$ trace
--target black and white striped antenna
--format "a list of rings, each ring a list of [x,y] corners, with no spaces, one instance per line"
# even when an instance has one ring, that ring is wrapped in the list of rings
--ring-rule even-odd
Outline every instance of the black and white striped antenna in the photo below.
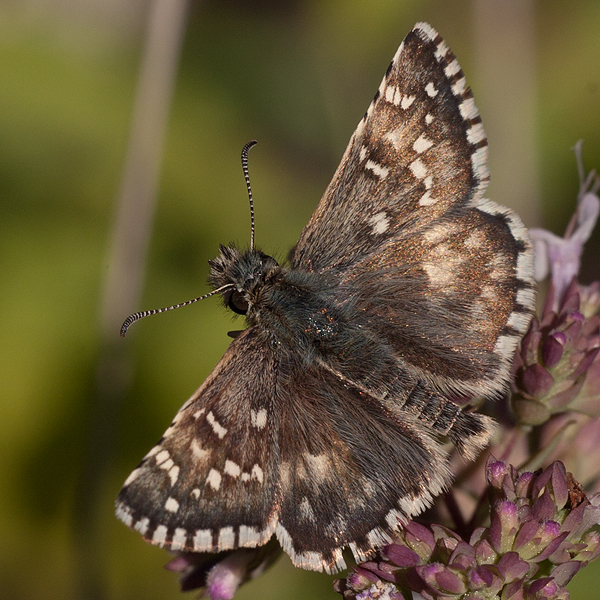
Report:
[[[258,143],[256,140],[251,140],[243,147],[241,155],[242,165],[243,171],[248,193],[249,199],[251,218],[251,230],[250,251],[254,251],[255,225],[255,219],[253,199],[248,168],[248,154],[250,149]]]
[[[235,285],[230,283],[199,297],[177,304],[167,307],[138,312],[131,315],[127,318],[121,327],[120,334],[124,338],[130,326],[135,322],[149,316],[173,310],[190,305],[204,299],[233,288]],[[250,251],[254,251],[255,223],[254,206],[250,182],[248,166],[248,154],[250,149],[257,144],[257,140],[252,140],[244,145],[241,155],[242,165],[245,180],[249,198],[251,218],[251,228]]]

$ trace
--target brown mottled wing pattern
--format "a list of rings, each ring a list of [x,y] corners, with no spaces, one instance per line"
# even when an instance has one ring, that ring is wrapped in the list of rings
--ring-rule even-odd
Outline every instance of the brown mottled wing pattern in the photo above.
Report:
[[[486,136],[462,70],[441,37],[428,24],[418,24],[402,43],[387,72],[374,99],[350,141],[335,176],[290,256],[293,268],[337,274],[341,283],[340,297],[355,301],[368,326],[396,349],[399,360],[428,385],[443,392],[490,395],[504,389],[516,343],[528,326],[534,301],[532,252],[525,228],[515,213],[481,197],[488,182]]]
[[[290,256],[291,269],[281,268],[272,258],[254,249],[245,253],[226,247],[211,265],[211,282],[236,297],[232,309],[245,313],[250,328],[238,335],[206,381],[179,412],[161,440],[127,479],[117,501],[117,516],[152,543],[183,551],[210,552],[263,545],[274,534],[297,567],[334,572],[346,566],[341,551],[348,546],[357,560],[364,560],[374,548],[386,543],[397,526],[425,508],[450,482],[447,455],[438,436],[446,436],[469,458],[488,442],[493,427],[488,416],[464,412],[447,397],[456,394],[492,396],[504,388],[516,343],[527,326],[533,306],[532,252],[525,229],[516,214],[481,197],[488,180],[485,135],[462,71],[441,37],[428,24],[418,24],[400,46],[372,103],[353,136],[333,180]]]
[[[282,500],[278,477],[278,425],[279,411],[273,409],[277,381],[275,356],[254,329],[248,329],[234,340],[219,363],[195,394],[187,401],[161,439],[128,478],[117,499],[117,515],[128,525],[142,534],[147,541],[176,550],[207,552],[265,544],[275,531],[278,510]]]
[[[236,339],[212,374],[178,413],[167,432],[125,482],[117,501],[117,514],[130,527],[140,532],[147,541],[173,550],[199,552],[216,552],[241,547],[252,547],[266,543],[273,533],[298,567],[335,572],[345,566],[341,550],[349,544],[357,557],[366,557],[374,545],[387,543],[394,528],[422,509],[448,484],[449,474],[444,454],[414,418],[400,419],[316,365],[306,369],[270,350],[268,341],[254,328],[247,330]]]

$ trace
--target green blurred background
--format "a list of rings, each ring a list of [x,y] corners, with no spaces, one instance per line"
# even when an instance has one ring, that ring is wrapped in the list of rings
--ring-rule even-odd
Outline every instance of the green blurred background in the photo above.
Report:
[[[162,433],[179,407],[204,379],[226,348],[232,323],[216,299],[137,324],[125,341],[118,338],[119,323],[133,310],[163,306],[208,292],[206,261],[216,255],[219,243],[249,243],[249,215],[239,156],[242,145],[252,137],[261,141],[249,157],[257,216],[257,244],[281,259],[292,246],[330,179],[353,129],[365,111],[399,43],[416,21],[427,20],[442,34],[457,55],[475,95],[490,140],[491,198],[521,212],[528,226],[545,226],[562,233],[575,204],[578,181],[571,146],[583,137],[585,165],[600,168],[600,2],[596,0],[373,0],[316,0],[280,1],[206,0],[190,3],[162,151],[157,199],[141,298],[106,321],[115,338],[107,341],[101,315],[115,219],[151,2],[104,0],[0,0],[0,378],[0,597],[10,599],[163,599],[180,597],[175,576],[161,570],[169,554],[145,544],[113,517],[113,502],[123,480]],[[241,589],[238,598],[335,598],[328,576],[294,570],[286,557],[262,578]],[[571,584],[573,599],[597,598],[600,565],[592,565]],[[583,281],[599,278],[597,234],[586,250]]]

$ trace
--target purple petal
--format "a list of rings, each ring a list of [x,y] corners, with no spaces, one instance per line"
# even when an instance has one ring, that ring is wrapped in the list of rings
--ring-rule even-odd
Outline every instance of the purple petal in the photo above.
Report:
[[[404,530],[408,535],[406,536],[411,545],[417,542],[421,542],[427,545],[431,553],[435,548],[435,539],[433,534],[430,529],[420,524],[413,521],[411,521],[404,526]]]
[[[569,539],[572,540],[578,539],[590,528],[588,527],[584,530],[580,530],[586,509],[589,505],[588,502],[584,501],[570,511],[568,515],[565,518],[562,524],[562,531],[569,531]]]
[[[554,497],[554,501],[557,508],[562,509],[566,504],[569,498],[569,492],[566,469],[563,463],[559,461],[556,461],[551,465],[552,469],[552,492]]]
[[[381,556],[396,565],[403,568],[416,566],[421,563],[421,557],[415,552],[408,547],[397,544],[391,544],[384,547],[381,551]]]
[[[531,472],[527,471],[519,475],[515,485],[515,491],[517,496],[521,498],[529,498],[531,493],[531,489],[532,485],[535,480],[535,475]]]
[[[483,540],[476,544],[475,551],[475,555],[478,563],[480,564],[495,563],[498,555],[488,540]]]
[[[552,577],[544,577],[546,578],[541,578],[534,581],[532,583],[529,587],[529,594],[535,594],[543,590],[544,590],[542,597],[550,597],[558,591],[558,586],[554,581]]]
[[[536,556],[529,558],[530,562],[538,563],[545,560],[553,554],[559,547],[563,541],[568,536],[567,532],[563,532],[556,537],[547,542],[547,546]]]
[[[536,519],[531,519],[523,524],[520,529],[516,536],[514,541],[513,548],[517,551],[534,539],[538,533],[539,527],[539,521]]]
[[[562,332],[556,332],[548,337],[542,344],[542,361],[547,368],[551,368],[560,362],[563,355],[564,347],[568,337]]]
[[[167,570],[173,572],[180,573],[194,563],[188,556],[184,554],[180,554],[174,558],[168,563],[163,567]]]
[[[467,590],[465,583],[454,573],[449,570],[445,570],[437,574],[436,579],[440,588],[453,594],[459,595],[465,593]]]
[[[379,578],[371,571],[360,566],[355,566],[352,573],[347,576],[346,581],[348,586],[354,589],[361,589],[379,580]]]
[[[488,588],[491,587],[494,581],[494,575],[489,568],[482,566],[469,570],[468,577],[470,584],[470,589],[480,589],[486,587]]]
[[[551,519],[555,517],[557,508],[550,494],[548,489],[545,489],[543,493],[534,503],[532,509],[532,513],[535,518],[540,520]]]
[[[584,358],[580,362],[576,369],[572,375],[572,378],[576,378],[580,375],[587,371],[595,360],[599,352],[600,352],[600,348],[594,348],[585,354]]]
[[[461,540],[453,551],[448,561],[448,564],[465,570],[475,565],[475,549],[469,544]]]
[[[554,379],[550,373],[541,365],[537,363],[524,368],[521,378],[524,391],[533,397],[537,398],[541,398],[547,394],[554,384]]]
[[[513,541],[519,525],[517,506],[513,502],[505,501],[497,504],[492,511],[490,530],[490,541],[495,550],[501,554],[511,550]]]
[[[488,480],[489,484],[497,489],[501,489],[503,485],[504,479],[509,473],[509,469],[505,463],[501,461],[490,461],[486,467]]]
[[[523,600],[524,596],[523,581],[517,580],[508,584],[504,589],[501,597],[505,600]]]
[[[553,577],[557,584],[564,587],[573,577],[580,569],[583,565],[583,563],[576,561],[570,561],[565,563],[564,563],[557,566],[552,570],[551,575]]]
[[[508,552],[499,559],[497,566],[500,572],[507,583],[523,577],[527,574],[530,568],[529,563],[522,559],[517,552]]]
[[[453,594],[461,594],[466,591],[466,587],[463,581],[445,565],[438,563],[416,567],[417,572],[432,590],[439,591],[449,592]]]
[[[248,565],[252,557],[252,553],[242,550],[238,550],[215,565],[208,574],[206,580],[206,589],[208,594],[212,600],[231,600],[242,582],[247,572]]]
[[[577,208],[577,221],[578,225],[571,239],[575,238],[583,244],[589,239],[597,221],[600,211],[600,200],[595,193],[588,192],[581,199]]]

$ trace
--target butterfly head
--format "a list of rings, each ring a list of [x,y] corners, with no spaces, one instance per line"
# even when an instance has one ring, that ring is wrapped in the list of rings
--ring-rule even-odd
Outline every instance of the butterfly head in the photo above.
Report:
[[[213,260],[209,262],[211,269],[209,281],[216,288],[224,288],[223,295],[225,305],[236,313],[244,315],[251,321],[254,309],[258,303],[261,291],[268,282],[273,282],[282,273],[282,269],[274,259],[258,250],[250,250],[242,252],[233,246],[221,246],[219,256]]]

